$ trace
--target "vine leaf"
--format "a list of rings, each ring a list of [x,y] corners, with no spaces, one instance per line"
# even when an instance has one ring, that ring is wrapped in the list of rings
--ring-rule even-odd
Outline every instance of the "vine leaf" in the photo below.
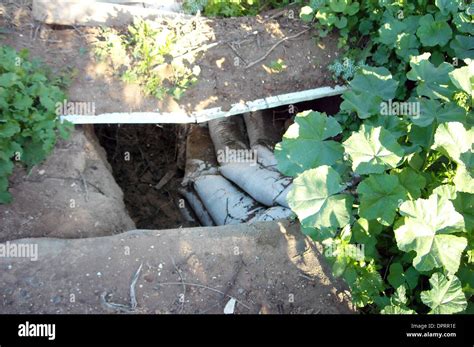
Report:
[[[398,81],[394,80],[389,70],[383,67],[360,67],[357,71],[350,85],[353,90],[360,93],[365,93],[377,96],[385,100],[387,100],[395,98]]]
[[[420,44],[418,40],[414,34],[406,33],[402,33],[397,37],[396,46],[396,52],[399,57],[403,58],[403,60],[408,62],[412,56],[416,56],[419,55],[419,48]]]
[[[410,196],[411,199],[416,199],[420,198],[421,194],[421,190],[425,187],[426,183],[426,179],[421,175],[414,170],[409,167],[407,167],[402,170],[398,172],[394,173],[398,178],[400,183]]]
[[[415,311],[408,308],[396,305],[389,305],[385,307],[381,310],[382,315],[383,314],[416,314],[416,312]]]
[[[442,46],[446,45],[452,37],[452,30],[448,24],[444,21],[435,20],[431,14],[427,14],[419,19],[419,27],[416,33],[419,38],[421,42],[424,46],[432,47],[437,45]]]
[[[416,115],[410,117],[413,123],[418,126],[422,127],[426,127],[430,125],[435,121],[439,123],[452,122],[466,122],[466,111],[462,108],[454,103],[449,103],[443,104],[438,101],[424,98],[420,98],[418,102],[420,103],[420,113]]]
[[[466,298],[462,290],[461,283],[457,277],[453,275],[449,277],[447,277],[441,273],[434,273],[429,280],[431,286],[431,290],[421,292],[420,298],[424,304],[431,308],[430,314],[451,314],[461,312],[465,310],[467,306]]]
[[[377,237],[382,231],[382,225],[374,220],[370,221],[364,218],[359,218],[354,224],[352,231],[352,237],[356,243],[364,245],[364,253],[366,257],[370,257],[375,258],[377,253],[376,247],[377,241]]]
[[[450,80],[454,85],[457,88],[464,91],[469,95],[472,95],[472,91],[474,83],[474,60],[466,61],[468,62],[468,65],[454,70],[449,73]]]
[[[474,194],[470,194],[461,192],[458,192],[454,200],[453,204],[457,212],[461,213],[463,215],[465,224],[467,230],[472,232],[474,237]]]
[[[352,90],[344,92],[343,97],[344,100],[341,104],[340,109],[343,111],[348,111],[350,112],[355,111],[360,119],[365,119],[380,113],[380,105],[383,99],[378,96],[374,95],[364,92],[355,92]]]
[[[435,4],[443,15],[447,15],[450,13],[457,13],[460,5],[462,4],[462,0],[435,0]]]
[[[397,208],[403,201],[407,199],[407,193],[403,186],[400,185],[398,177],[396,176],[385,174],[379,175],[371,175],[365,179],[358,185],[357,192],[360,197],[360,208],[359,212],[360,216],[369,220],[376,220],[383,225],[388,225],[392,224],[395,217]]]
[[[413,266],[419,271],[429,271],[435,268],[444,267],[451,273],[456,273],[459,267],[462,252],[467,247],[467,242],[466,238],[448,234],[465,231],[465,226],[463,216],[456,211],[451,201],[436,194],[432,194],[428,199],[418,199],[415,201],[406,201],[400,207],[401,216],[405,216],[404,223],[394,230],[396,241],[399,249],[405,252],[416,251],[416,256],[413,260]]]
[[[406,27],[405,23],[394,18],[390,18],[382,25],[378,31],[379,37],[380,42],[388,46],[394,46],[400,34],[404,33],[406,31]]]
[[[354,132],[343,144],[346,153],[351,157],[353,170],[358,174],[382,173],[387,169],[395,168],[399,165],[401,160],[404,155],[404,150],[397,142],[395,137],[388,131],[381,127],[376,127],[368,126],[363,124],[358,132]]]
[[[405,284],[407,284],[409,288],[413,290],[417,285],[419,277],[419,273],[416,269],[411,266],[405,271],[400,263],[392,263],[389,268],[389,274],[387,277],[388,282],[395,288],[397,288]]]
[[[337,135],[343,131],[338,122],[333,117],[329,117],[324,113],[310,111],[306,111],[298,114],[295,118],[295,123],[290,126],[286,132],[279,148],[276,154],[279,164],[278,168],[283,173],[290,176],[294,176],[306,170],[322,165],[332,165],[343,156],[343,148],[338,142],[328,139]]]
[[[340,194],[344,187],[341,181],[340,175],[331,167],[324,165],[317,168],[308,170],[297,177],[293,182],[292,188],[288,195],[288,202],[291,208],[297,215],[303,227],[313,227],[325,231],[331,230],[335,235],[337,228],[341,228],[347,225],[351,219],[351,211],[353,200],[352,196],[345,194]]]
[[[461,154],[464,158],[468,155],[462,153],[469,153],[474,142],[474,129],[466,130],[462,123],[456,122],[450,122],[448,123],[440,124],[437,129],[434,138],[433,149],[439,150],[461,165],[466,165],[462,159]]]
[[[460,59],[472,59],[473,55],[474,47],[474,38],[471,33],[470,35],[455,35],[454,39],[450,42],[450,48],[454,50],[455,55]],[[472,28],[472,23],[470,25]]]
[[[436,67],[429,61],[430,53],[424,53],[424,54],[411,58],[410,63],[411,70],[406,75],[409,80],[418,81],[416,89],[418,95],[434,99],[441,99],[449,102],[451,96],[455,91],[454,87],[450,81],[449,74],[453,70],[453,66],[444,62],[437,67]]]

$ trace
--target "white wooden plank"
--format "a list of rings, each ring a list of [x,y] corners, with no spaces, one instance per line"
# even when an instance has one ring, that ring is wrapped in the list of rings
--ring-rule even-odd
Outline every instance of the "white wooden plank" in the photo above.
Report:
[[[274,96],[243,103],[234,104],[229,111],[224,111],[219,107],[196,112],[189,114],[185,111],[168,113],[152,112],[109,113],[94,115],[64,115],[59,118],[66,120],[76,124],[166,124],[202,123],[214,119],[226,117],[247,112],[251,112],[286,105],[342,94],[348,88],[343,86],[337,86],[333,88],[329,87],[325,87]]]

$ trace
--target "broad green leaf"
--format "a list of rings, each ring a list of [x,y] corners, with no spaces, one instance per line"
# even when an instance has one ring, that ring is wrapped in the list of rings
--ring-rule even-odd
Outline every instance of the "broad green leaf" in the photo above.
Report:
[[[333,238],[336,234],[335,230],[325,229],[321,230],[314,227],[310,227],[301,225],[301,229],[302,233],[310,237],[315,241],[320,242],[322,242],[330,238]]]
[[[287,152],[282,145],[283,145],[283,141],[275,145],[274,151],[275,157],[277,161],[277,167],[279,171],[288,176],[295,176],[299,173],[303,171],[300,167],[291,161]]]
[[[382,99],[378,96],[373,95],[368,93],[362,92],[357,93],[352,90],[347,90],[349,91],[344,92],[343,97],[344,100],[341,104],[340,109],[343,111],[356,112],[358,117],[361,119],[365,119],[377,114],[380,113],[380,106]]]
[[[30,97],[26,95],[20,94],[22,93],[17,93],[15,96],[14,100],[13,105],[17,110],[28,110],[33,104],[33,99]]]
[[[305,22],[311,22],[314,17],[314,13],[312,8],[309,6],[305,6],[301,8],[299,17]]]
[[[435,0],[435,4],[443,15],[448,15],[449,13],[453,13],[453,14],[458,12],[458,9],[462,2],[461,0]]]
[[[463,291],[466,296],[467,300],[468,299],[474,295],[474,268],[473,263],[470,264],[462,263],[459,270],[456,275],[459,279],[461,282]]]
[[[0,204],[8,204],[12,202],[12,195],[8,192],[4,191],[0,191]]]
[[[5,124],[0,123],[0,138],[9,138],[13,137],[16,133],[19,133],[21,129],[19,125],[16,121],[12,121]]]
[[[468,231],[474,232],[474,194],[465,193],[461,192],[458,192],[453,202],[454,208],[455,206],[456,211],[463,215],[465,224]]]
[[[420,44],[418,40],[414,34],[406,33],[402,33],[397,37],[396,46],[395,44],[396,50],[396,54],[404,60],[404,61],[409,62],[412,56],[419,56],[419,50]]]
[[[406,307],[394,305],[388,305],[381,310],[381,314],[404,314],[402,315],[411,314],[415,314],[417,313],[413,310]]]
[[[387,46],[383,45],[379,45],[376,50],[372,56],[372,58],[377,65],[383,65],[387,63],[388,63],[391,52]]]
[[[370,221],[364,218],[359,218],[354,224],[352,228],[352,232],[353,240],[359,244],[364,245],[365,256],[374,258],[377,253],[376,247],[377,241],[377,236],[381,233],[382,229],[382,225],[374,220]]]
[[[455,54],[458,59],[468,59],[466,58],[473,59],[474,57],[474,37],[466,35],[456,35],[454,39],[450,42],[450,48],[454,50]]]
[[[379,37],[379,41],[384,44],[391,47],[394,46],[398,39],[398,36],[403,33],[406,29],[406,25],[401,21],[397,20],[393,18],[389,18],[378,30]]]
[[[350,16],[354,16],[358,11],[359,13],[360,6],[358,2],[353,2],[353,3],[346,7],[343,13],[348,15]]]
[[[442,21],[436,21],[431,14],[427,14],[419,19],[419,27],[416,33],[419,38],[421,42],[424,46],[432,47],[437,45],[442,46],[448,43],[452,35],[452,31],[450,27],[446,22]]]
[[[367,126],[363,124],[358,132],[354,132],[343,144],[346,153],[351,157],[353,170],[359,174],[382,173],[388,169],[394,168],[398,166],[404,154],[403,148],[397,142],[390,132],[381,127],[375,127]]]
[[[376,220],[383,225],[388,225],[392,224],[395,217],[397,208],[407,197],[407,193],[403,186],[401,186],[397,177],[392,175],[384,174],[377,175],[373,174],[366,178],[358,185],[357,189],[360,199],[359,215],[369,220]]]
[[[451,314],[461,312],[465,310],[467,306],[467,302],[464,293],[462,292],[461,283],[457,277],[453,275],[448,277],[441,273],[434,273],[429,280],[431,286],[431,290],[421,292],[421,299],[424,304],[431,308],[429,314]]]
[[[421,127],[414,125],[412,125],[408,134],[408,138],[411,143],[422,147],[426,149],[430,149],[434,142],[434,136],[436,125],[436,123],[432,123],[432,124],[426,127]]]
[[[332,11],[333,10],[335,12],[343,12],[350,1],[351,0],[329,0],[329,5]]]
[[[466,122],[466,112],[464,109],[452,102],[448,103],[440,103],[440,101],[423,98],[419,98],[419,100],[414,102],[419,102],[420,114],[410,117],[414,124],[421,127],[425,127],[431,124],[435,121],[439,123],[452,122]]]
[[[410,61],[411,70],[406,75],[409,80],[416,81],[417,83],[416,91],[419,96],[425,96],[429,98],[442,99],[446,101],[449,101],[452,95],[456,91],[450,80],[449,73],[454,70],[451,64],[443,63],[436,67],[429,61],[430,53],[425,53],[419,56],[412,57]]]
[[[450,157],[453,160],[460,164],[465,165],[461,159],[461,154],[470,151],[474,143],[474,129],[466,130],[462,123],[456,122],[450,122],[448,123],[440,124],[436,131],[434,139],[433,149],[439,150]]]
[[[474,35],[474,27],[471,20],[470,16],[465,13],[461,12],[459,12],[453,15],[453,21],[456,26],[457,29],[462,33],[466,33],[470,35]]]
[[[387,130],[396,138],[398,138],[407,134],[408,122],[403,120],[397,116],[383,115],[379,114],[366,120],[364,124],[371,126],[376,127],[380,126]]]
[[[457,194],[456,190],[456,186],[446,184],[444,185],[439,186],[433,190],[433,194],[436,194],[440,196],[440,197],[444,197],[450,200],[452,200],[456,199]],[[460,212],[457,208],[455,209],[459,212]]]
[[[10,175],[12,173],[14,165],[12,161],[11,160],[1,159],[0,160],[0,177],[6,177]]]
[[[367,93],[381,98],[387,100],[395,98],[398,81],[395,80],[387,69],[383,67],[369,67],[365,66],[358,69],[350,85],[353,90],[360,93]]]
[[[414,170],[409,167],[407,167],[400,171],[401,172],[391,173],[398,177],[399,182],[408,193],[411,200],[418,199],[421,195],[421,190],[425,187],[426,183],[425,178]]]
[[[467,247],[467,241],[464,237],[460,237],[448,234],[465,231],[463,216],[456,211],[451,201],[436,194],[432,194],[428,199],[418,199],[415,201],[406,201],[400,207],[401,216],[405,216],[404,223],[394,230],[397,243],[399,249],[405,252],[415,251],[417,255],[413,260],[414,267],[419,271],[429,271],[435,268],[443,267],[448,271],[452,273],[456,272],[459,266],[462,252]]]
[[[389,273],[387,277],[388,282],[395,288],[397,288],[406,284],[407,284],[409,288],[413,290],[417,286],[419,277],[419,273],[411,266],[405,271],[400,263],[392,263],[389,268]]]
[[[474,172],[473,170],[469,170],[463,165],[458,165],[455,176],[453,180],[453,181],[458,192],[462,192],[474,194]]]
[[[404,271],[403,266],[399,263],[394,263],[390,265],[389,269],[389,273],[387,277],[388,282],[395,288],[397,288],[402,285],[405,284]]]
[[[10,72],[6,73],[0,74],[0,87],[10,88],[18,83],[18,80],[19,78],[17,74],[12,72]]]
[[[405,272],[404,276],[407,284],[410,289],[414,290],[418,283],[418,281],[420,274],[413,266],[410,266]]]
[[[292,188],[288,195],[287,199],[291,209],[295,212],[303,226],[308,227],[314,227],[323,230],[334,230],[343,227],[349,223],[351,219],[351,211],[353,198],[346,194],[340,194],[344,188],[339,175],[335,170],[328,166],[323,165],[317,168],[305,171],[294,180]]]
[[[474,61],[470,61],[468,65],[454,70],[449,73],[450,78],[455,87],[466,92],[468,95],[472,95],[472,92],[474,88]]]
[[[281,143],[281,151],[279,148],[276,154],[279,162],[279,169],[285,174],[292,176],[311,168],[317,167],[321,165],[333,165],[338,159],[342,158],[343,150],[342,146],[338,142],[328,139],[337,135],[343,130],[338,122],[332,117],[328,117],[325,113],[321,113],[312,111],[306,111],[298,114],[295,118],[295,123],[290,126],[285,134]]]
[[[328,8],[322,8],[317,11],[316,15],[316,19],[318,19],[320,23],[324,25],[331,26],[334,24],[337,19],[337,16]]]

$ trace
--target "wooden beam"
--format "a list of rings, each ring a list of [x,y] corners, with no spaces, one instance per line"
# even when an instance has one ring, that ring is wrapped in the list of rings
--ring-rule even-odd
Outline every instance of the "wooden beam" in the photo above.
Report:
[[[171,123],[175,124],[196,123],[202,123],[214,119],[250,112],[286,105],[342,94],[348,88],[343,86],[337,86],[333,88],[329,87],[324,87],[274,96],[238,104],[234,104],[229,111],[224,111],[220,108],[209,109],[189,114],[185,111],[168,113],[150,112],[108,113],[96,115],[64,115],[59,118],[66,120],[76,124],[150,124]]]

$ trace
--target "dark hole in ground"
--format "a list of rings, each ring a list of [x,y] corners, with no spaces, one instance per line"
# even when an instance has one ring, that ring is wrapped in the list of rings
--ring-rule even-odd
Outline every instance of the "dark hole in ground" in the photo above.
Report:
[[[193,226],[184,220],[180,212],[178,205],[180,197],[177,191],[183,176],[183,171],[177,167],[178,135],[179,125],[154,125],[147,124],[127,125],[96,125],[95,130],[97,137],[107,153],[108,160],[113,169],[113,175],[124,193],[124,200],[130,216],[135,222],[137,228],[148,229],[160,229],[175,228],[181,226]]]
[[[130,216],[139,229],[162,229],[199,226],[188,221],[181,213],[178,200],[183,199],[178,192],[184,172],[178,165],[178,149],[184,145],[185,138],[178,135],[183,129],[183,125],[126,124],[124,125],[96,125],[95,130],[97,137],[107,153],[108,160],[112,167],[114,177],[124,193],[124,200]],[[310,109],[326,113],[330,115],[337,113],[342,100],[340,96],[334,96],[315,100],[294,104],[294,113]],[[273,113],[275,117],[290,118],[289,105],[267,110]]]

